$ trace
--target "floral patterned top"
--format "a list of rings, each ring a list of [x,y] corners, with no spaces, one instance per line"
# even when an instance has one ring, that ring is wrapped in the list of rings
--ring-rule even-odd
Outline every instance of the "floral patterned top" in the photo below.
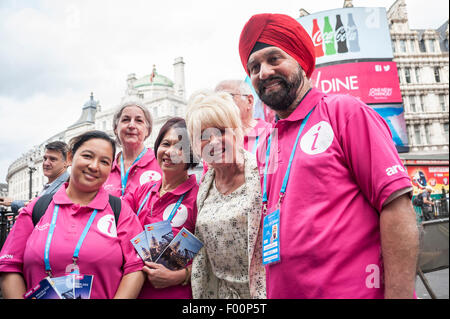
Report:
[[[215,187],[214,169],[210,168],[203,178],[197,199],[198,213],[195,234],[205,245],[194,259],[191,279],[194,298],[222,298],[227,299],[250,298],[265,298],[265,272],[262,262],[261,253],[262,249],[260,228],[261,220],[261,192],[258,172],[254,156],[244,150],[245,183],[228,195],[221,194]]]

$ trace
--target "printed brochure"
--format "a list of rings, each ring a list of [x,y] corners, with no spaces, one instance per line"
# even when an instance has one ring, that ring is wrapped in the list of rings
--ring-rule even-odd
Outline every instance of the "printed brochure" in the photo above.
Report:
[[[156,261],[164,250],[170,243],[174,237],[171,225],[167,219],[163,221],[146,225],[144,227],[151,256],[151,260]]]
[[[163,265],[167,268],[171,270],[178,270],[186,267],[187,265],[194,257],[203,246],[203,243],[196,237],[186,229],[183,227],[177,235],[166,248],[156,262]]]

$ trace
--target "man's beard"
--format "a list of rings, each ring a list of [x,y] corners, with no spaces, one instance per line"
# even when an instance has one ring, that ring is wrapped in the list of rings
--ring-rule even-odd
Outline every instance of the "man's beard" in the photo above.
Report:
[[[288,109],[297,98],[297,93],[298,89],[303,83],[303,78],[301,68],[298,68],[297,72],[292,75],[292,79],[287,79],[286,77],[279,75],[273,76],[267,79],[260,82],[258,86],[258,94],[261,100],[272,109],[276,111],[283,111]],[[264,88],[265,84],[273,80],[279,80],[280,89],[266,94]]]

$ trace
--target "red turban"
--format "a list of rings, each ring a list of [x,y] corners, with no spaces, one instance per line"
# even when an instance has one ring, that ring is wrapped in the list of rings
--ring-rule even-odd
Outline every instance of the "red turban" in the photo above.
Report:
[[[247,62],[256,42],[260,42],[278,47],[287,53],[298,62],[305,72],[309,79],[315,67],[315,52],[313,43],[310,37],[304,28],[293,18],[289,16],[281,14],[269,14],[265,13],[252,16],[243,29],[240,36],[239,47],[239,51],[242,64],[248,75]]]

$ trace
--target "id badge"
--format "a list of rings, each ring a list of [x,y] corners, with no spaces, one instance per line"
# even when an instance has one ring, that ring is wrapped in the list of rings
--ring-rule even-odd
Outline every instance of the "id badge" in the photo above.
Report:
[[[280,210],[278,209],[270,214],[265,216],[263,220],[263,239],[262,250],[263,265],[266,265],[278,262],[280,261],[280,239],[279,235],[280,227]]]

